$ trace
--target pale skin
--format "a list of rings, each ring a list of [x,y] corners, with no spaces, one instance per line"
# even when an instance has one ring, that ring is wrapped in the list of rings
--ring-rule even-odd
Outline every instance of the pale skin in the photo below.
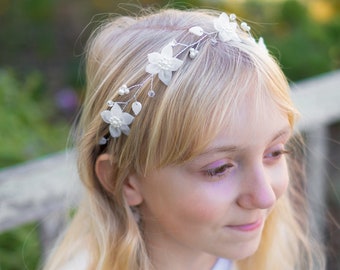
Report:
[[[153,264],[156,270],[165,270],[198,269],[207,270],[212,268],[218,257],[222,257],[234,260],[242,259],[251,255],[255,252],[259,245],[265,221],[276,202],[284,193],[287,187],[289,179],[285,155],[285,146],[291,135],[291,130],[287,117],[273,103],[268,101],[265,109],[256,113],[251,97],[241,104],[239,113],[230,126],[222,129],[203,153],[184,164],[164,167],[151,173],[144,177],[133,175],[129,176],[124,187],[124,195],[129,205],[134,206],[138,205],[141,213],[147,247]],[[103,177],[109,163],[109,156],[105,154],[98,158],[96,169],[99,178]]]

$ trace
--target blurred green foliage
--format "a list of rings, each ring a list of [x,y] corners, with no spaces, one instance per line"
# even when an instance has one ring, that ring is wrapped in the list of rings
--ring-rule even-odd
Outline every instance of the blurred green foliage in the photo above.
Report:
[[[35,158],[57,151],[65,147],[69,127],[64,120],[56,115],[57,110],[46,89],[46,85],[40,72],[34,71],[20,78],[13,70],[5,69],[0,69],[0,136],[1,140],[0,155],[0,167],[4,167]],[[27,225],[5,232],[0,235],[0,270],[6,270],[37,269],[40,256],[40,248],[38,235],[35,224]]]
[[[268,47],[271,52],[279,61],[286,76],[292,81],[297,81],[340,68],[340,2],[331,0],[318,1],[324,9],[329,8],[333,11],[328,17],[321,20],[315,17],[318,11],[308,5],[314,1],[304,1],[290,0],[277,2],[249,0],[244,4],[236,4],[232,1],[220,1],[219,8],[233,12],[244,18],[251,18],[250,24],[255,32],[258,36],[263,36]]]
[[[0,129],[1,144],[0,151],[0,161],[1,167],[8,166],[20,162],[31,159],[62,149],[66,145],[67,131],[69,127],[55,115],[56,111],[53,103],[45,89],[43,78],[39,72],[32,72],[20,80],[18,78],[13,71],[0,69],[0,118],[1,116]]]
[[[3,233],[0,238],[0,270],[21,270],[26,269],[33,270],[38,269],[40,254],[40,245],[38,239],[38,232],[34,224],[29,224],[13,230]]]
[[[321,73],[340,68],[340,15],[326,23],[319,23],[311,18],[308,13],[307,7],[296,1],[288,1],[283,3],[277,17],[280,28],[274,32],[268,34],[275,33],[275,35],[270,35],[270,40],[271,44],[278,48],[277,54],[285,72],[288,77],[293,80],[297,80],[314,76]]]
[[[8,65],[25,72],[33,66],[39,69],[47,79],[49,89],[53,92],[66,85],[71,85],[80,91],[83,84],[82,73],[79,69],[83,47],[89,33],[96,23],[88,24],[94,15],[100,13],[116,13],[125,14],[138,13],[139,9],[151,5],[159,8],[167,5],[178,8],[197,7],[209,7],[237,13],[239,17],[251,18],[250,24],[255,31],[264,37],[267,44],[282,65],[285,73],[293,82],[332,70],[340,68],[340,2],[336,0],[321,0],[301,1],[297,0],[277,1],[270,1],[250,0],[246,1],[200,0],[183,1],[147,0],[114,1],[110,0],[57,0],[1,0],[0,5],[0,50],[7,53],[0,54],[0,65]],[[322,21],[319,14],[324,14],[326,10],[331,10],[328,15],[323,15]]]

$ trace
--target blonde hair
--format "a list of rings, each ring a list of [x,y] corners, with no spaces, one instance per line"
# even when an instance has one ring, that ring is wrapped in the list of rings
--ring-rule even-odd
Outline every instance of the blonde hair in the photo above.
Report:
[[[159,12],[135,18],[123,17],[113,19],[104,24],[92,34],[87,47],[87,93],[79,125],[78,152],[78,163],[79,173],[86,189],[86,193],[77,213],[63,239],[46,267],[50,270],[57,269],[84,247],[88,250],[89,260],[88,269],[116,270],[139,269],[143,270],[152,269],[146,250],[142,234],[130,208],[124,199],[122,189],[124,181],[131,172],[144,175],[154,169],[173,164],[180,164],[191,159],[201,152],[226,124],[226,119],[232,119],[243,99],[249,94],[249,90],[253,91],[258,110],[265,108],[261,105],[269,98],[286,114],[292,128],[298,114],[289,96],[289,87],[286,79],[275,60],[257,46],[249,42],[220,42],[213,44],[206,42],[200,49],[199,55],[193,60],[183,55],[184,64],[174,75],[168,87],[158,80],[154,80],[155,97],[151,98],[147,96],[148,86],[139,93],[137,99],[143,104],[143,108],[132,124],[129,136],[123,135],[116,139],[111,139],[105,147],[98,144],[101,137],[108,134],[108,127],[100,117],[100,112],[106,109],[106,102],[111,99],[118,100],[123,98],[117,95],[117,89],[124,84],[132,85],[142,81],[145,76],[146,54],[158,51],[172,40],[188,44],[198,38],[187,32],[190,27],[199,25],[207,31],[213,31],[212,19],[216,16],[217,12],[198,10],[185,11],[173,10],[164,10]],[[292,184],[286,194],[280,199],[266,222],[260,247],[255,254],[235,264],[239,270],[254,269],[310,269],[315,261],[314,249],[305,230],[305,219],[297,220],[297,213],[301,198],[296,185]],[[109,153],[112,158],[112,181],[103,185],[96,176],[94,167],[97,157],[104,152]],[[291,170],[291,178],[295,177],[294,170]],[[301,254],[308,255],[306,261]]]

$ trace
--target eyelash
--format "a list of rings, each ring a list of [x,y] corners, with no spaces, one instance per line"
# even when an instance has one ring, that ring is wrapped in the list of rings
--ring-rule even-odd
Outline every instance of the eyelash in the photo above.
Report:
[[[206,175],[210,176],[211,177],[216,177],[214,176],[220,177],[224,176],[227,171],[234,166],[230,163],[226,164],[224,164],[220,166],[214,168],[208,169],[205,171]]]
[[[270,156],[269,157],[270,158],[274,159],[278,159],[282,156],[286,154],[289,154],[290,152],[284,149],[279,149],[281,150],[276,150],[272,152],[269,153]],[[267,157],[269,156],[267,155],[264,157]]]
[[[233,164],[229,163],[227,163],[220,166],[213,168],[205,170],[205,174],[210,177],[222,177],[227,173],[229,169],[233,167]],[[283,155],[291,153],[285,149],[279,149],[281,150],[276,150],[269,153],[270,156],[267,155],[264,157],[268,158],[276,160],[276,159],[280,159]]]

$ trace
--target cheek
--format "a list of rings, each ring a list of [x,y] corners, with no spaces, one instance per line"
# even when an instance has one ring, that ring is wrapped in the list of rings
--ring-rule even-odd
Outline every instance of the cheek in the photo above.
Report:
[[[218,202],[215,201],[213,196],[206,191],[195,188],[190,190],[185,187],[181,189],[175,189],[172,187],[163,188],[155,189],[151,191],[152,195],[145,198],[145,206],[147,210],[144,214],[148,217],[156,220],[165,226],[174,229],[180,229],[181,223],[198,225],[213,220],[218,214],[219,209]]]
[[[289,175],[288,171],[287,164],[285,161],[282,166],[276,174],[276,177],[272,179],[275,179],[272,185],[273,185],[273,189],[277,199],[281,197],[286,191],[289,183]]]
[[[186,201],[186,205],[178,206],[181,211],[181,216],[185,219],[192,219],[192,221],[197,222],[205,222],[211,220],[213,220],[216,215],[216,212],[218,212],[218,205],[210,198],[205,198],[201,196],[190,196]]]
[[[186,194],[184,199],[176,207],[180,213],[180,214],[183,219],[192,219],[192,221],[204,223],[213,221],[222,217],[226,214],[233,198],[232,194],[231,187],[224,182],[221,181],[220,183],[206,183],[200,186],[197,189]]]

